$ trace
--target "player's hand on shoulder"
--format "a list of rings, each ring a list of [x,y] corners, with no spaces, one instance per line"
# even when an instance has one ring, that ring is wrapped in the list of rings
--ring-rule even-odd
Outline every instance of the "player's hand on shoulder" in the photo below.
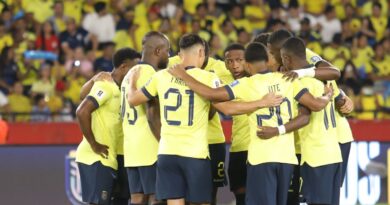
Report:
[[[354,105],[352,100],[347,96],[343,96],[343,101],[345,102],[344,105],[341,106],[339,110],[342,114],[347,115],[351,113],[354,109]]]
[[[168,72],[173,76],[177,78],[182,78],[186,73],[185,66],[182,64],[178,64],[174,65],[168,68]]]
[[[290,81],[292,82],[298,78],[299,78],[299,77],[298,73],[297,73],[293,71],[285,71],[287,72],[283,72],[283,77],[286,81]]]
[[[137,66],[133,68],[129,71],[129,82],[131,85],[131,81],[135,81],[135,82],[139,79],[140,73],[140,67]]]
[[[91,147],[93,151],[97,154],[101,155],[102,157],[107,159],[108,157],[108,151],[109,147],[105,145],[101,144],[97,142],[93,142],[95,143],[91,143]]]
[[[113,81],[111,74],[108,72],[100,72],[97,74],[92,78],[93,82],[102,81]]]
[[[276,95],[275,93],[271,92],[264,96],[263,97],[260,101],[261,101],[262,104],[263,102],[264,107],[272,107],[279,106],[282,102],[284,98],[280,95]]]
[[[333,86],[331,82],[329,85],[324,86],[324,95],[330,98],[332,98],[334,93]]]
[[[260,126],[259,126],[257,130],[257,136],[262,139],[269,139],[273,137],[278,136],[279,132],[277,128],[276,127]]]

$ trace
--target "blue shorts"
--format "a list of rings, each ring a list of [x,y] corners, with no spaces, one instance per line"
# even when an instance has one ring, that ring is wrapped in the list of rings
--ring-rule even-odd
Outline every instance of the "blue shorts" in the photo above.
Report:
[[[337,163],[316,167],[312,167],[305,163],[301,167],[301,176],[303,180],[302,187],[302,193],[304,198],[308,204],[339,204],[340,193],[341,175],[341,163]]]
[[[347,142],[349,143],[340,144],[339,143],[342,156],[342,160],[343,160],[342,164],[341,175],[341,187],[343,184],[344,180],[346,173],[346,172],[348,165],[349,155],[351,146],[351,142]]]
[[[246,195],[246,205],[287,205],[288,192],[293,172],[294,165],[290,164],[278,163],[265,163],[257,165],[248,165],[247,172]]]
[[[239,189],[241,188],[245,188],[246,186],[247,172],[247,158],[248,152],[246,151],[242,151],[240,152],[230,152],[229,159],[228,173],[229,179],[230,190],[234,192]]]
[[[104,205],[109,205],[111,201],[112,194],[114,181],[117,177],[117,173],[113,168],[102,165],[99,160],[91,165],[87,165],[82,163],[78,163],[80,175],[82,194],[82,198],[84,202],[93,204]]]
[[[225,143],[221,143],[219,144],[209,144],[209,149],[211,164],[211,170],[213,185],[216,189],[216,187],[221,187],[226,186],[227,182],[225,168],[226,148],[226,147]]]
[[[158,200],[175,199],[185,198],[186,202],[197,203],[210,203],[212,196],[212,178],[210,170],[210,161],[207,159],[200,159],[170,155],[159,155],[157,163],[157,193],[156,195]]]
[[[124,156],[122,155],[117,155],[118,168],[117,173],[117,178],[114,182],[114,186],[112,196],[115,198],[125,199],[129,199],[130,197],[129,187],[128,183],[128,179],[125,167],[124,166]]]
[[[142,193],[146,195],[154,194],[156,189],[156,164],[154,164],[150,166],[134,167],[127,167],[127,172],[129,185],[130,193],[133,194],[138,193]]]

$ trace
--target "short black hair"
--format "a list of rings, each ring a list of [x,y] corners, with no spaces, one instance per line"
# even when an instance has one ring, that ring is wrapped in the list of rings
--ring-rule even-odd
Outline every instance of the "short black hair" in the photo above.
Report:
[[[34,103],[37,104],[46,97],[43,95],[44,94],[38,93],[34,98]]]
[[[295,56],[306,59],[306,49],[305,44],[303,40],[297,37],[291,37],[283,44],[282,49],[283,49],[292,54]]]
[[[210,49],[208,42],[204,39],[202,39],[204,43],[205,53],[205,59],[203,64],[201,68],[204,69],[207,67],[209,59]]]
[[[225,18],[222,23],[222,26],[226,26],[228,24],[226,23],[232,22],[230,18]]]
[[[334,11],[334,7],[331,5],[327,5],[325,8],[324,13],[327,14]]]
[[[202,7],[206,8],[207,9],[208,9],[208,5],[205,3],[200,3],[196,5],[196,11],[197,11]]]
[[[268,57],[266,49],[264,45],[260,43],[254,42],[248,45],[245,51],[245,61],[250,63],[262,61],[268,61]]]
[[[372,7],[376,7],[374,6],[379,7],[380,11],[382,9],[382,5],[378,2],[374,2],[372,6]]]
[[[104,2],[98,2],[94,4],[94,9],[96,13],[98,13],[106,8],[106,3]]]
[[[156,31],[151,31],[147,33],[146,33],[142,40],[142,45],[146,45],[144,44],[152,37],[159,37],[163,39],[166,39],[165,35],[163,33]]]
[[[225,48],[224,53],[234,50],[240,50],[245,51],[245,47],[242,45],[237,43],[233,43],[229,45]]]
[[[342,39],[342,34],[341,33],[338,33],[334,34],[334,35],[332,39],[332,43],[339,45],[341,45],[343,40]]]
[[[270,35],[268,39],[268,43],[272,44],[273,45],[278,45],[282,43],[287,39],[294,36],[293,35],[293,34],[287,30],[285,29],[281,29],[274,32]]]
[[[268,41],[268,39],[271,34],[272,33],[266,32],[264,33],[258,34],[253,40],[253,42],[261,43],[266,46]]]
[[[186,49],[198,44],[203,46],[204,48],[205,46],[205,42],[199,35],[195,34],[184,34],[180,39],[179,44],[179,48],[182,49]]]
[[[128,48],[124,48],[120,49],[113,54],[113,64],[115,68],[118,68],[124,61],[129,60],[133,60],[137,58],[141,58],[141,54],[140,54],[136,51],[134,49]]]

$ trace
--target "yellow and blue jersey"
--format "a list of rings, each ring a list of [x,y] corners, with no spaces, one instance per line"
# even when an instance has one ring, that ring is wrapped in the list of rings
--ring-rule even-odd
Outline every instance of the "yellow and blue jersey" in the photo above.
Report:
[[[297,102],[303,94],[308,91],[302,85],[299,80],[292,82],[288,82],[283,79],[281,73],[268,73],[266,74],[257,74],[253,76],[240,79],[233,82],[228,86],[225,86],[232,99],[236,99],[244,101],[252,101],[261,99],[262,97],[271,92],[284,96],[283,102],[278,107],[260,109],[250,114],[249,113],[250,136],[250,141],[248,149],[248,162],[252,165],[271,162],[294,164],[298,163],[295,153],[294,138],[294,133],[288,133],[265,140],[258,137],[256,133],[258,126],[267,126],[276,127],[284,124],[288,122],[297,115],[297,109],[293,107],[295,99]]]
[[[225,142],[225,138],[221,124],[219,115],[215,114],[209,121],[208,132],[207,130],[208,143],[211,144],[216,144],[223,143]],[[227,70],[223,61],[217,60],[213,58],[209,57],[208,60],[207,66],[204,70],[211,72],[216,74],[219,79],[224,79],[229,74],[230,74],[228,70]],[[169,57],[169,63],[168,67],[172,66],[173,65],[178,64],[182,61],[181,60],[179,56]]]
[[[140,90],[149,98],[158,96],[160,104],[161,120],[161,136],[158,154],[169,155],[178,155],[178,156],[204,159],[209,156],[208,147],[207,131],[209,123],[208,116],[209,118],[210,102],[198,95],[193,91],[181,80],[170,75],[167,70],[162,70],[153,75],[149,82]],[[211,87],[215,87],[219,86],[219,80],[216,75],[198,68],[188,67],[187,73],[202,83]]]
[[[122,81],[121,90],[121,108],[122,126],[124,134],[124,157],[125,167],[130,167],[149,166],[153,164],[157,161],[158,143],[149,125],[147,117],[147,109],[146,104],[139,105],[134,107],[129,105],[127,102],[127,93],[129,89],[129,72]],[[148,82],[155,72],[154,68],[148,64],[138,64],[131,69],[137,69],[136,66],[140,71],[140,76],[136,84],[139,89]]]
[[[324,109],[318,112],[312,112],[310,116],[310,123],[306,126],[298,130],[298,134],[300,139],[302,156],[301,160],[301,164],[306,163],[312,167],[316,167],[334,163],[342,162],[341,153],[338,142],[336,126],[336,114],[333,103],[329,103]],[[304,86],[308,88],[310,93],[316,97],[321,97],[324,93],[324,84],[319,80],[312,78],[302,78],[301,81]]]
[[[333,106],[336,122],[336,134],[339,142],[341,143],[345,143],[353,141],[353,137],[351,129],[348,122],[347,118],[338,113],[335,106]],[[313,52],[308,49],[306,49],[306,53],[307,61],[311,64],[315,65],[317,63],[323,59],[320,56]],[[329,82],[332,83],[333,88],[335,92],[333,97],[341,97],[340,94],[339,87],[338,89],[337,84],[334,80]]]
[[[76,157],[76,161],[84,164],[91,165],[99,160],[104,166],[110,167],[116,170],[118,165],[116,157],[117,155],[117,149],[123,139],[123,134],[120,117],[120,89],[114,82],[108,81],[97,81],[93,86],[87,97],[88,99],[93,101],[98,108],[92,113],[91,122],[91,127],[96,141],[109,147],[108,152],[109,153],[107,159],[98,154],[95,153],[84,136],[77,149]]]

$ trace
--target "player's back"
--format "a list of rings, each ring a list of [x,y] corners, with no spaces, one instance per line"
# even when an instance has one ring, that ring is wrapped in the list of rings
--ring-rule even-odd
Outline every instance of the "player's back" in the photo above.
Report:
[[[293,164],[297,164],[297,160],[295,154],[294,140],[293,133],[287,133],[281,136],[265,140],[256,136],[257,126],[267,126],[276,127],[284,124],[291,120],[296,114],[292,106],[295,98],[299,98],[306,90],[300,86],[299,81],[291,83],[284,80],[281,73],[267,73],[265,74],[257,74],[249,78],[244,78],[234,82],[230,85],[234,91],[235,84],[243,83],[237,93],[242,96],[242,99],[246,101],[251,101],[260,99],[265,95],[271,92],[284,96],[284,99],[280,106],[260,109],[249,115],[251,141],[248,150],[248,161],[253,165],[268,162],[276,162]]]
[[[338,140],[340,143],[344,143],[353,141],[353,137],[351,129],[349,125],[348,121],[345,116],[343,116],[336,110],[333,111],[335,112],[336,124],[337,124],[336,129]],[[306,53],[307,59],[308,62],[315,65],[317,63],[323,59],[320,56],[309,49],[306,49]],[[338,89],[336,81],[329,81],[331,82],[335,92],[335,96],[337,97],[339,93],[339,89]]]
[[[124,135],[124,145],[125,165],[126,167],[147,166],[154,164],[156,162],[157,158],[158,143],[150,128],[146,113],[146,103],[135,107],[129,105],[127,102],[127,93],[129,89],[129,79],[130,71],[123,79],[121,87],[121,110],[122,124]],[[133,67],[132,69],[140,69],[140,76],[136,84],[137,88],[140,89],[152,77],[155,72],[154,68],[148,64],[142,63]]]
[[[118,140],[120,140],[123,136],[119,112],[120,102],[120,92],[117,85],[113,82],[109,81],[100,81],[95,83],[87,97],[91,99],[98,107],[92,114],[91,123],[91,127],[96,141],[109,147],[109,154],[107,159],[105,159],[99,155],[93,152],[91,147],[84,137],[83,140],[78,147],[76,161],[89,165],[97,161],[101,161],[103,165],[111,167],[115,169],[117,168],[116,156]]]
[[[301,141],[302,164],[305,162],[309,164],[314,167],[334,163],[341,162],[341,154],[338,143],[336,129],[336,124],[334,108],[333,102],[331,102],[322,110],[318,112],[312,112],[310,118],[310,124],[298,130],[298,134]],[[313,78],[304,78],[300,80],[304,86],[308,88],[310,92],[313,96],[318,97],[322,96],[324,92],[324,84],[320,81]]]
[[[206,158],[208,155],[208,144],[206,134],[208,126],[208,119],[210,106],[210,102],[201,97],[195,93],[181,80],[170,75],[167,70],[163,70],[156,73],[149,82],[143,89],[144,93],[154,96],[157,94],[159,97],[162,128],[161,129],[161,137],[159,149],[159,154],[168,154],[196,158]],[[212,73],[193,67],[187,67],[188,74],[203,83],[211,87],[213,83],[217,86],[218,78]]]

